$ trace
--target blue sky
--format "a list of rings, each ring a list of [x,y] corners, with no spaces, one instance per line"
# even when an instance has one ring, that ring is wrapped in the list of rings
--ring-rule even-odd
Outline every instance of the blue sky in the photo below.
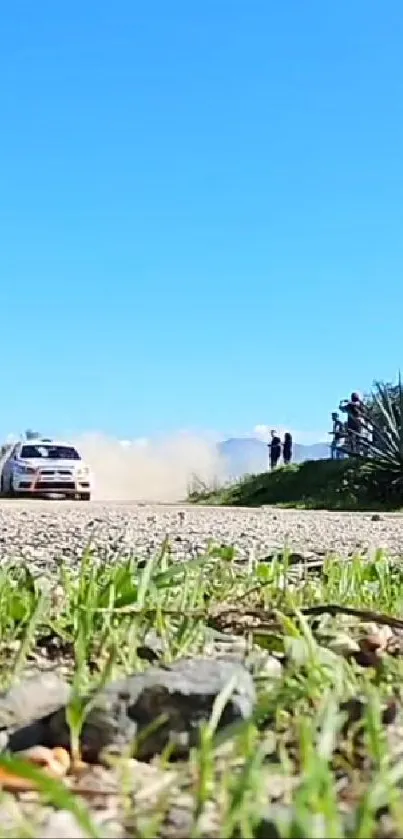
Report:
[[[401,364],[403,168],[403,8],[399,0],[324,3],[317,0],[276,3],[265,0],[117,0],[113,4],[104,0],[14,0],[2,8],[0,59],[2,129],[0,133],[0,249],[3,308],[0,333],[2,398],[0,432],[19,431],[29,425],[50,433],[96,429],[123,437],[172,432],[180,428],[234,433],[267,423],[308,431],[326,428],[333,405],[352,389],[366,390],[374,378],[393,378]]]

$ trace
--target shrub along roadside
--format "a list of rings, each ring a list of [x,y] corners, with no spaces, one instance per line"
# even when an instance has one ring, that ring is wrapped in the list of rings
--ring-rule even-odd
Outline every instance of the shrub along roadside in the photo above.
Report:
[[[316,509],[345,510],[397,509],[403,505],[399,497],[389,497],[388,486],[383,474],[379,476],[367,462],[350,459],[337,461],[328,460],[310,461],[288,467],[281,467],[275,471],[246,477],[234,484],[217,490],[191,493],[188,500],[197,503],[237,506],[259,506],[263,504]]]

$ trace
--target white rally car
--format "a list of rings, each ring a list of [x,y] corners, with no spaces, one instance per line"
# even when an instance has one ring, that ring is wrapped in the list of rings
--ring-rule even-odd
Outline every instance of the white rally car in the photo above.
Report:
[[[11,496],[20,495],[44,495],[53,494],[62,495],[82,500],[91,500],[92,479],[90,469],[83,461],[77,449],[71,444],[43,439],[34,439],[20,442],[14,445],[6,455],[1,468],[0,488],[3,495]]]

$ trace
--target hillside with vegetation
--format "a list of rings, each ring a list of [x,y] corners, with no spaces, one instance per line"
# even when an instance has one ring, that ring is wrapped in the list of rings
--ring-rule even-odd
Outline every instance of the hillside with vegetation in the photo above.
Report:
[[[246,476],[235,483],[212,489],[200,487],[189,493],[189,502],[203,504],[237,506],[256,506],[267,505],[314,509],[343,510],[375,509],[380,506],[388,506],[377,497],[376,488],[370,481],[370,476],[361,465],[351,461],[321,460],[279,468],[275,471]]]
[[[338,460],[325,459],[305,462],[254,475],[247,475],[236,481],[220,487],[193,486],[189,494],[189,500],[194,503],[239,506],[277,505],[315,509],[342,510],[365,510],[376,509],[395,510],[403,507],[403,388],[400,379],[397,385],[376,383],[373,391],[364,401],[362,424],[364,436],[361,444],[357,441],[352,452],[347,441],[342,448],[345,458]]]

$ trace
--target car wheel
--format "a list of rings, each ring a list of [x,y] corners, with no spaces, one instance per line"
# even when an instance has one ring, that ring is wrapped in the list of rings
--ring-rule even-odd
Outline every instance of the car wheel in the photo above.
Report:
[[[15,494],[13,478],[12,472],[10,475],[9,482],[9,489],[8,493],[9,497],[13,497]]]
[[[79,500],[84,501],[90,501],[91,499],[91,494],[88,492],[83,492],[79,494]]]

